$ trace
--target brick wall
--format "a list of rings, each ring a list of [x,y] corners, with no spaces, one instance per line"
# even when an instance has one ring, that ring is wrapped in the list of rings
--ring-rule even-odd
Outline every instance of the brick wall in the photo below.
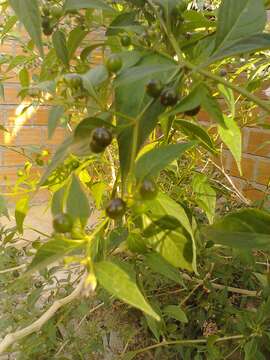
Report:
[[[49,141],[47,137],[47,129],[48,107],[42,106],[32,113],[28,113],[26,119],[19,119],[20,125],[19,129],[15,128],[18,121],[18,113],[20,102],[17,96],[18,90],[20,88],[18,78],[15,72],[12,78],[5,82],[5,101],[0,102],[0,124],[4,125],[14,136],[0,132],[0,144],[9,146],[16,145],[25,149],[30,145],[39,146],[53,151],[63,139],[65,135],[64,129],[60,128],[57,129],[53,138]],[[262,197],[266,189],[270,176],[270,130],[265,130],[257,128],[247,128],[243,128],[243,158],[242,162],[243,172],[243,176],[240,177],[235,163],[228,150],[224,150],[224,166],[239,188],[249,199],[256,200]],[[17,177],[17,172],[23,165],[27,159],[23,156],[9,149],[1,147],[0,150],[0,186],[6,184],[7,180],[11,183],[15,181]],[[10,54],[14,56],[22,53],[20,46],[13,41],[6,41],[0,47],[0,54]],[[205,114],[201,116],[201,120],[208,121]],[[42,171],[42,169],[37,167],[37,171]],[[264,142],[265,146],[261,147]],[[96,61],[100,61],[97,57]]]

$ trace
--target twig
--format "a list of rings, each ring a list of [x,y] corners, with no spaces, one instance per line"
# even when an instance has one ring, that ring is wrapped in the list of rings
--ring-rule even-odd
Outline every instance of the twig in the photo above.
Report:
[[[211,267],[210,271],[209,271],[201,282],[198,282],[198,283],[185,298],[181,301],[180,306],[181,307],[186,303],[199,287],[201,287],[207,279],[209,279],[212,273],[214,266],[214,264],[212,264]]]
[[[218,284],[214,282],[212,283],[211,281],[211,286],[215,289],[222,290],[227,289],[228,292],[236,293],[242,295],[250,297],[256,297],[259,295],[257,291],[247,290],[248,289],[237,288],[229,286]],[[188,274],[183,273],[182,276],[185,280],[192,281],[194,281],[201,285],[204,283],[204,280],[201,280],[190,277]]]
[[[80,282],[72,293],[66,297],[59,300],[55,301],[49,309],[38,319],[30,325],[22,329],[6,335],[0,343],[0,355],[10,346],[14,343],[35,332],[39,331],[42,327],[48,320],[54,316],[54,315],[60,308],[76,299],[80,294],[84,285],[85,275],[81,278]]]
[[[192,340],[182,340],[168,341],[164,341],[160,343],[152,345],[142,349],[135,351],[136,354],[140,354],[148,351],[154,349],[165,346],[179,345],[186,346],[194,346],[198,345],[198,346],[207,344],[208,339],[196,339]],[[244,339],[244,335],[234,335],[236,336],[231,336],[215,339],[217,340],[213,343],[220,343],[228,341],[235,341],[242,340]]]
[[[1,270],[0,269],[0,274],[4,274],[6,273],[13,272],[13,271],[21,269],[27,266],[26,264],[23,264],[12,268]]]

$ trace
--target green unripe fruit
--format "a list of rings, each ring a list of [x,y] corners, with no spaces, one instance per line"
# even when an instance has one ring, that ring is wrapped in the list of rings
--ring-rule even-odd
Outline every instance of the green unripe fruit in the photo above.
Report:
[[[158,98],[160,95],[163,89],[163,86],[160,80],[156,79],[153,79],[148,82],[146,86],[146,91],[149,96],[154,98]]]
[[[126,203],[120,198],[116,198],[112,200],[111,200],[108,205],[106,209],[106,214],[109,218],[114,219],[120,218],[125,214],[126,210]]]
[[[175,89],[171,88],[169,89],[164,89],[161,94],[160,99],[161,104],[165,106],[172,106],[176,105],[176,104],[178,100],[178,95]]]
[[[54,230],[58,233],[66,233],[71,231],[72,229],[72,220],[70,216],[68,214],[62,213],[63,214],[58,214],[53,220],[53,226]]]
[[[121,43],[123,47],[129,47],[131,44],[131,38],[127,35],[125,35],[121,37]]]
[[[153,181],[146,179],[142,182],[142,183],[139,190],[141,195],[142,199],[147,200],[153,200],[157,195],[158,190],[156,185]]]
[[[106,62],[106,66],[109,72],[113,73],[117,73],[122,67],[123,63],[122,64],[122,60],[120,56],[116,54],[113,54],[109,56]]]

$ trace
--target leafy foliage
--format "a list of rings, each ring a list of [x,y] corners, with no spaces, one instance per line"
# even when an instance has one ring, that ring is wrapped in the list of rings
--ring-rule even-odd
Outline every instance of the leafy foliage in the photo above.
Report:
[[[15,184],[6,195],[20,195],[15,208],[16,227],[1,229],[1,250],[0,291],[4,294],[27,293],[18,300],[27,310],[18,306],[19,320],[14,319],[12,308],[3,303],[4,325],[0,325],[0,331],[29,324],[29,310],[37,318],[41,311],[33,306],[48,292],[45,284],[56,283],[56,290],[46,300],[50,305],[54,298],[60,298],[60,288],[67,295],[84,275],[79,308],[72,304],[48,322],[39,333],[30,335],[12,348],[21,359],[52,357],[64,358],[70,350],[71,358],[85,358],[94,352],[103,358],[112,358],[98,325],[90,327],[89,314],[90,294],[95,293],[100,305],[128,319],[130,334],[121,334],[127,345],[116,351],[118,358],[131,359],[152,352],[157,359],[225,359],[269,358],[269,287],[268,258],[270,231],[267,195],[260,204],[242,204],[243,195],[226,181],[222,166],[215,166],[216,160],[222,160],[224,145],[231,152],[241,173],[242,139],[241,129],[251,121],[246,109],[260,111],[260,122],[265,126],[270,110],[269,104],[256,96],[269,66],[266,49],[270,48],[265,7],[263,0],[225,0],[221,1],[153,0],[144,1],[78,0],[8,0],[0,3],[4,25],[0,28],[1,41],[20,38],[14,29],[18,21],[24,26],[30,38],[21,42],[23,55],[1,55],[0,97],[4,98],[5,82],[17,72],[21,86],[19,96],[21,101],[30,100],[23,112],[46,103],[50,108],[48,119],[48,139],[52,138],[59,125],[67,129],[68,135],[52,156],[45,149],[17,149],[28,159]],[[54,231],[49,235],[35,229],[39,236],[35,241],[28,241],[23,250],[23,260],[18,254],[16,243],[24,232],[24,221],[31,206],[31,196],[41,189],[49,190],[51,197],[48,202],[53,218]],[[12,290],[13,269],[27,267],[27,277],[19,277]],[[9,218],[5,196],[0,197],[0,215]],[[75,337],[73,318],[79,315],[83,317],[77,325],[76,330],[83,326],[85,332]],[[33,178],[32,163],[45,170]],[[68,279],[58,279],[57,271],[68,271]],[[149,197],[141,188],[147,183],[153,190]],[[68,219],[68,227],[56,223],[62,219]],[[239,86],[239,76],[245,76],[246,84]],[[90,341],[88,337],[94,330],[96,337]],[[25,283],[29,276],[36,285]]]

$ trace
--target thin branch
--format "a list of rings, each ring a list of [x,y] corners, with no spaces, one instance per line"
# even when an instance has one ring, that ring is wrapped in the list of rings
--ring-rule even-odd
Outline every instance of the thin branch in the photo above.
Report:
[[[215,283],[216,282],[211,282],[211,286],[215,289],[222,290],[226,289],[229,292],[235,293],[246,296],[251,297],[258,297],[259,293],[256,291],[239,288],[231,287],[232,286],[227,286]],[[193,281],[201,285],[205,284],[204,283],[204,281],[202,280],[190,277],[188,274],[184,273],[183,272],[182,276],[185,280],[189,281]]]
[[[23,264],[12,268],[1,270],[0,269],[0,274],[3,274],[15,271],[23,268],[27,266],[26,264]]]
[[[167,346],[178,345],[187,346],[206,345],[208,340],[206,339],[195,339],[193,340],[184,340],[166,341],[146,347],[142,349],[135,351],[136,354],[140,354],[156,348]],[[237,335],[233,336],[230,336],[216,339],[214,343],[220,343],[228,341],[237,341],[242,340],[244,339],[244,335]]]
[[[0,354],[3,354],[6,349],[13,344],[27,336],[35,332],[39,331],[42,327],[49,319],[53,317],[56,312],[62,307],[71,302],[75,299],[80,295],[83,288],[85,279],[85,274],[81,279],[80,283],[78,285],[72,293],[66,297],[59,300],[55,301],[49,309],[38,319],[30,325],[22,329],[6,335],[0,343]]]

